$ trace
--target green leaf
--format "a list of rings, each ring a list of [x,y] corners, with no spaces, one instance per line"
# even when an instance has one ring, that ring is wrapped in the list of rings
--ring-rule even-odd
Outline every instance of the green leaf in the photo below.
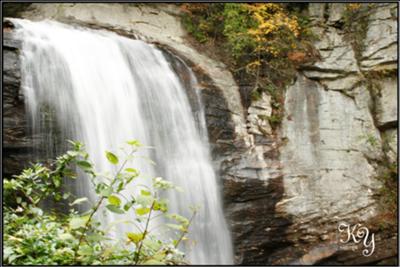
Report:
[[[151,193],[149,191],[145,190],[141,190],[141,195],[146,196],[151,196]]]
[[[67,154],[72,157],[75,157],[79,155],[79,152],[75,151],[67,151]]]
[[[61,193],[54,193],[54,198],[56,201],[60,201],[62,198],[62,197]]]
[[[94,233],[95,234],[91,234],[86,237],[87,239],[88,240],[92,242],[99,242],[105,240],[109,240],[111,239],[106,237],[106,236]]]
[[[120,198],[114,195],[110,195],[108,198],[109,203],[112,205],[119,207],[121,203],[121,202]]]
[[[178,214],[170,214],[168,215],[167,216],[167,217],[175,220],[183,225],[187,226],[188,224],[189,226],[189,220],[186,218]]]
[[[172,182],[164,180],[164,179],[160,177],[157,177],[153,179],[153,185],[155,188],[162,189],[169,189],[173,187],[173,186]]]
[[[70,204],[70,206],[81,204],[81,203],[89,201],[88,200],[88,198],[84,197],[80,198],[79,198],[75,200],[75,201]]]
[[[106,156],[109,162],[115,165],[118,164],[119,161],[117,156],[114,154],[108,151],[106,151]]]
[[[79,248],[78,254],[84,256],[89,256],[93,254],[93,252],[94,252],[92,247],[88,245],[84,245]]]
[[[9,257],[9,256],[13,254],[13,249],[11,247],[5,246],[3,250],[3,252],[4,260],[7,261],[7,260]]]
[[[168,206],[166,202],[162,200],[158,201],[155,201],[154,203],[154,207],[153,205],[154,210],[160,210],[162,212],[166,212],[168,210]]]
[[[128,144],[132,146],[139,147],[143,145],[137,140],[129,140],[131,141],[127,141],[127,145]]]
[[[121,209],[118,207],[114,205],[107,205],[106,208],[112,212],[119,214],[124,214],[125,212]]]
[[[9,262],[11,263],[12,262],[16,259],[21,257],[25,255],[23,255],[11,254],[8,259]]]
[[[61,183],[60,178],[59,176],[53,176],[52,179],[54,184],[57,188],[60,187]]]
[[[83,144],[81,142],[77,141],[68,140],[66,141],[73,145],[74,149],[76,150],[80,150],[83,146]]]
[[[127,211],[132,207],[133,203],[134,202],[127,202],[123,207],[124,210]]]
[[[105,185],[107,186],[100,191],[100,195],[106,197],[110,196],[113,192],[113,188],[112,187]]]
[[[127,236],[130,241],[136,244],[138,244],[143,238],[143,233],[136,233],[130,232],[126,234],[128,235]]]
[[[67,170],[64,170],[64,176],[65,176],[71,179],[76,179],[77,177],[76,173],[69,169],[65,169]]]
[[[129,182],[134,178],[137,178],[135,177],[139,176],[140,172],[136,169],[132,168],[127,168],[124,170],[132,175],[130,175],[128,176]]]
[[[150,208],[137,208],[136,210],[136,214],[140,216],[144,215],[150,212]]]
[[[89,215],[85,215],[87,216],[79,217],[75,217],[71,218],[70,223],[69,221],[69,226],[73,229],[77,229],[81,227],[84,227],[88,221],[89,217]]]
[[[136,200],[137,204],[138,204],[144,207],[147,206],[151,205],[152,201],[153,203],[153,198],[152,196],[142,195],[138,195],[136,198]]]
[[[124,188],[124,184],[125,183],[121,182],[118,184],[117,191],[118,192],[119,192],[123,190]]]
[[[76,162],[78,166],[84,169],[88,169],[92,167],[91,163],[90,163],[87,161],[78,161]]]
[[[64,233],[59,235],[60,240],[71,240],[75,238],[71,235],[72,234],[67,233]]]
[[[43,210],[39,208],[34,207],[32,208],[31,209],[32,213],[36,214],[38,216],[42,216],[43,214]]]

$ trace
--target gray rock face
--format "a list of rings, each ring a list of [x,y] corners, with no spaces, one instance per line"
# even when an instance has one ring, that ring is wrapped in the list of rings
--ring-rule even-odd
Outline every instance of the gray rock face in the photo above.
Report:
[[[365,44],[366,49],[362,52],[362,60],[360,63],[362,70],[366,71],[379,68],[386,68],[384,69],[392,68],[397,69],[397,52],[398,48],[397,39],[397,4],[378,4],[378,7],[372,11],[369,20]]]
[[[249,129],[249,134],[264,135],[268,135],[272,134],[272,130],[268,120],[272,113],[271,102],[271,96],[267,95],[266,93],[262,93],[260,99],[252,102],[250,108],[249,106],[247,120],[248,121],[247,125]]]
[[[398,159],[397,160],[398,150],[398,141],[397,129],[393,128],[385,131],[384,130],[383,137],[386,139],[387,143],[387,150],[386,155],[388,156],[390,163],[396,163]]]
[[[391,125],[396,127],[397,121],[397,107],[398,91],[397,86],[398,86],[396,77],[391,77],[389,78],[382,78],[381,80],[377,81],[379,85],[379,93],[377,97],[376,110],[375,109],[376,114],[377,124],[378,127],[390,127]]]
[[[380,212],[374,194],[381,186],[376,178],[378,165],[384,155],[384,135],[390,150],[386,153],[393,161],[397,153],[395,140],[397,125],[397,76],[365,79],[373,71],[395,68],[393,63],[397,64],[397,27],[397,19],[393,17],[394,5],[378,5],[369,13],[367,36],[361,60],[357,61],[351,44],[345,39],[343,30],[336,26],[343,19],[343,4],[329,4],[321,7],[329,15],[328,19],[323,17],[323,11],[310,4],[310,11],[317,25],[313,30],[322,37],[315,44],[321,54],[321,61],[301,68],[295,83],[287,89],[285,104],[285,117],[282,127],[282,137],[288,140],[281,150],[281,163],[283,171],[284,196],[276,205],[277,210],[291,215],[291,224],[286,230],[287,239],[296,244],[300,242],[305,243],[301,258],[293,261],[299,263],[307,263],[352,264],[369,262],[361,258],[341,257],[352,249],[343,247],[331,250],[328,243],[337,241],[337,223],[342,222],[367,224]],[[369,90],[371,83],[378,84],[380,89],[379,93]],[[381,250],[376,258],[383,259],[388,256]],[[394,243],[390,243],[392,247],[388,248],[394,257]],[[393,234],[388,239],[397,239],[397,235]]]
[[[111,30],[129,37],[142,38],[183,59],[193,70],[200,81],[210,141],[216,168],[219,172],[224,193],[225,212],[230,223],[235,250],[235,263],[243,264],[369,264],[393,257],[396,253],[397,235],[376,233],[377,253],[367,259],[361,255],[362,248],[353,244],[337,246],[337,224],[344,221],[351,223],[366,223],[379,212],[373,194],[380,185],[375,177],[378,165],[385,153],[393,163],[397,160],[397,78],[394,74],[379,78],[366,79],[371,72],[397,69],[397,12],[395,4],[379,4],[369,13],[365,48],[359,61],[342,28],[345,9],[343,4],[309,4],[309,13],[314,25],[313,29],[321,39],[314,44],[321,56],[321,61],[300,67],[295,83],[287,88],[284,119],[280,129],[273,131],[266,118],[271,115],[271,97],[264,93],[258,101],[252,101],[248,109],[244,110],[240,98],[237,82],[223,64],[205,56],[188,44],[178,17],[179,10],[172,5],[106,4],[33,4],[22,16],[34,20],[49,18],[68,23]],[[6,173],[15,173],[30,156],[29,152],[34,141],[41,138],[29,137],[21,93],[18,57],[18,43],[5,33],[4,52],[4,164]],[[371,82],[379,84],[379,93],[369,89]]]
[[[366,138],[375,138],[380,145],[380,138],[379,133],[373,125],[373,119],[366,105],[358,107],[353,99],[335,91],[325,91],[320,84],[299,75],[295,84],[287,90],[286,101],[286,118],[283,123],[283,134],[288,140],[287,145],[283,147],[281,160],[284,171],[285,198],[276,205],[296,216],[303,223],[317,223],[317,221],[336,216],[340,219],[357,216],[357,211],[362,211],[362,216],[374,216],[374,210],[372,196],[372,189],[378,186],[374,178],[374,167],[368,162],[368,158],[378,158],[382,147],[367,144]],[[366,91],[366,88],[359,88],[360,91]],[[347,214],[342,214],[345,209]]]

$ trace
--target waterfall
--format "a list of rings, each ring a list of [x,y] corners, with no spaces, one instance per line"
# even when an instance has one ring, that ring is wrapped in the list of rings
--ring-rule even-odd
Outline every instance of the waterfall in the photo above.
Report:
[[[155,149],[143,151],[140,155],[149,157],[156,162],[155,167],[140,157],[135,159],[132,166],[140,170],[143,175],[149,177],[160,176],[183,188],[184,193],[174,192],[168,194],[171,211],[190,217],[188,206],[199,204],[200,208],[190,229],[189,238],[195,240],[196,244],[192,248],[185,247],[188,260],[193,264],[233,264],[232,247],[229,232],[223,214],[217,178],[212,166],[204,123],[197,125],[184,86],[161,51],[154,46],[139,40],[128,39],[110,32],[74,27],[52,21],[31,22],[27,20],[13,19],[16,29],[16,36],[23,41],[21,57],[21,67],[23,91],[34,135],[40,132],[47,134],[44,151],[61,151],[65,149],[58,144],[67,138],[82,141],[93,162],[97,169],[115,172],[105,158],[104,150],[117,152],[120,146],[128,140],[137,139]],[[93,189],[86,179],[79,179],[73,186],[79,196],[93,196]],[[121,215],[107,214],[99,219],[111,221],[119,219]],[[117,234],[122,235],[130,229],[127,225],[118,226]],[[191,75],[192,84],[196,85],[196,78]],[[54,114],[54,120],[46,119],[50,114]],[[204,122],[204,115],[200,109],[200,116]]]

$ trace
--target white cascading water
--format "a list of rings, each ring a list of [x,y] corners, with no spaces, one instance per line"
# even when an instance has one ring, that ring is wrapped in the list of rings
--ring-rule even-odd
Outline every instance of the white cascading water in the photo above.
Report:
[[[187,258],[192,264],[233,264],[233,257],[230,236],[223,214],[220,194],[216,175],[212,167],[207,138],[201,135],[198,129],[183,85],[160,50],[142,41],[129,39],[106,31],[97,31],[74,27],[51,21],[33,22],[27,20],[13,19],[16,29],[16,36],[23,41],[21,59],[22,80],[27,107],[34,129],[42,127],[40,116],[44,116],[43,107],[53,110],[57,123],[61,127],[65,137],[82,141],[97,169],[114,172],[104,155],[104,150],[118,152],[119,147],[128,140],[136,139],[147,145],[153,146],[155,150],[143,151],[141,155],[150,157],[157,163],[155,167],[139,157],[132,165],[148,177],[161,176],[184,189],[183,193],[173,192],[168,195],[171,211],[190,217],[189,205],[199,205],[200,209],[190,229],[189,238],[197,242],[192,248],[185,247]],[[81,196],[93,196],[93,189],[87,180],[79,179],[79,183],[75,183],[76,191]],[[108,214],[100,219],[111,221],[119,220],[121,215]],[[118,225],[117,234],[122,236],[125,231],[129,231],[129,225]]]

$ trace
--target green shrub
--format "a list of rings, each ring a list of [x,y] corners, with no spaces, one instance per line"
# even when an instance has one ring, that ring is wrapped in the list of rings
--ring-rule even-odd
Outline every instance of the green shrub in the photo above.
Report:
[[[254,51],[257,46],[257,41],[249,34],[249,29],[253,28],[257,26],[256,22],[251,16],[250,12],[245,6],[245,5],[233,3],[226,3],[224,9],[223,14],[224,20],[224,24],[223,35],[227,38],[229,47],[232,53],[232,55],[235,59],[239,59],[244,56],[254,52]]]
[[[167,200],[159,197],[160,191],[169,190],[176,188],[172,183],[159,177],[153,179],[150,187],[140,183],[138,178],[140,174],[138,170],[125,167],[141,144],[136,140],[128,142],[130,152],[125,159],[120,161],[119,157],[111,152],[105,154],[110,164],[115,165],[119,171],[113,176],[96,172],[82,144],[74,141],[72,150],[57,158],[51,166],[36,164],[11,179],[5,179],[3,183],[4,187],[4,253],[3,264],[20,265],[98,265],[123,264],[127,265],[146,264],[179,264],[184,263],[184,255],[178,248],[181,241],[186,239],[186,234],[195,212],[190,220],[176,214],[169,214]],[[75,167],[80,168],[89,176],[96,192],[97,198],[85,212],[79,212],[73,208],[91,201],[86,197],[75,199],[68,193],[61,193],[62,183],[65,178],[77,179]],[[115,225],[101,226],[95,215],[104,204],[109,211],[119,214],[130,213],[132,218],[129,222],[133,229],[121,240],[111,238],[107,229]],[[171,223],[161,225],[165,230],[174,231],[176,238],[169,241],[164,241],[149,227],[154,217],[163,217]],[[70,209],[66,214],[40,209],[43,200],[68,201]],[[121,190],[132,184],[140,189],[140,193],[127,198],[121,194]]]
[[[311,21],[303,14],[307,5],[297,4],[263,3],[230,3],[204,4],[181,4],[183,12],[182,18],[183,24],[189,33],[206,46],[211,39],[214,46],[203,48],[207,51],[212,51],[229,67],[236,79],[244,81],[254,88],[250,90],[240,91],[243,102],[247,106],[251,105],[249,100],[259,100],[262,93],[272,88],[282,91],[295,77],[295,67],[309,61],[316,60],[317,54],[310,41],[316,39],[309,27]],[[273,95],[272,102],[277,101],[273,108],[278,117],[282,117],[277,113],[282,113],[283,109],[279,107],[283,92],[275,93],[268,92]],[[273,119],[276,126],[279,121]]]
[[[181,17],[184,26],[189,33],[198,41],[202,43],[212,40],[218,37],[219,33],[223,31],[223,20],[222,13],[224,8],[224,4],[220,3],[213,3],[209,4],[199,3],[192,3],[188,4],[182,4],[181,9],[185,15]]]

